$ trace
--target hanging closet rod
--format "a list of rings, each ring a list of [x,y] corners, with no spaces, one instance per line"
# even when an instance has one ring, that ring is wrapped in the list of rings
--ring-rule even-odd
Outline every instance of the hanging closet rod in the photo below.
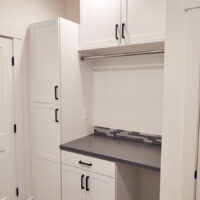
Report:
[[[92,56],[81,56],[81,59],[82,61],[87,60],[97,59],[104,58],[111,58],[118,57],[133,56],[143,55],[156,54],[163,54],[165,52],[164,49],[160,49],[162,50],[153,50],[145,51],[133,52],[125,53],[109,54],[100,55]]]

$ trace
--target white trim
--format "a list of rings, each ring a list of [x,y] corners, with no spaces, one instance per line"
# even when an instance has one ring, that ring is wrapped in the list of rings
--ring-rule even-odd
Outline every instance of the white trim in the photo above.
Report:
[[[164,69],[164,63],[157,63],[153,64],[148,64],[134,65],[118,66],[102,66],[98,67],[92,66],[92,68],[94,71],[98,71],[113,70],[121,70],[121,69],[125,70],[128,69],[126,70],[131,69],[139,69],[137,70],[142,69],[142,70],[145,69]]]
[[[17,123],[16,144],[16,164],[17,170],[16,168],[17,176],[17,186],[15,187],[18,187],[20,191],[20,195],[18,199],[24,199],[25,191],[25,157],[24,132],[24,110],[23,103],[24,105],[23,96],[23,73],[22,75],[23,69],[21,57],[22,47],[22,40],[17,39],[13,39],[13,55],[15,58],[14,75],[14,91],[15,121],[16,125]]]
[[[32,196],[27,199],[28,200],[34,200],[35,198],[36,197]]]
[[[15,123],[17,124],[16,145],[16,160],[17,186],[20,192],[20,196],[15,199],[21,200],[25,199],[25,196],[33,194],[27,194],[30,188],[32,191],[31,180],[31,175],[27,176],[29,166],[27,166],[27,157],[31,157],[26,155],[28,150],[26,149],[29,144],[26,144],[29,139],[29,119],[25,119],[29,117],[29,111],[26,111],[27,105],[27,98],[29,98],[25,92],[27,92],[27,84],[22,84],[27,82],[28,67],[28,57],[27,59],[28,54],[24,56],[24,40],[27,28],[29,28],[25,26],[23,27],[18,25],[6,24],[0,23],[0,37],[11,39],[13,44],[12,48],[13,56],[15,57],[14,76],[14,83],[15,89],[14,87],[15,99],[14,101],[15,105]],[[34,200],[35,198],[34,196],[30,196],[27,200]]]

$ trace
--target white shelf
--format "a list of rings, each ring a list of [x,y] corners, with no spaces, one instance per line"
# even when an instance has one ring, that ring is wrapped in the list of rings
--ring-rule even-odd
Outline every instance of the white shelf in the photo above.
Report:
[[[138,52],[145,51],[160,50],[165,48],[165,42],[164,40],[160,41],[162,40],[158,41],[151,41],[142,43],[138,43],[129,45],[122,45],[111,47],[102,48],[86,49],[78,49],[79,54],[82,56],[96,56],[104,54],[116,54],[123,53]]]

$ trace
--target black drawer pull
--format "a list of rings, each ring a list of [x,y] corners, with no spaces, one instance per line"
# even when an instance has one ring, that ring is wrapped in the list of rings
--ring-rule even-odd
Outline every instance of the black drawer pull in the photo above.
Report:
[[[57,92],[58,86],[55,86],[54,90],[55,88],[55,99],[58,100],[59,99],[57,95]]]
[[[58,110],[60,109],[55,109],[55,122],[58,123],[59,122],[58,117]]]
[[[85,165],[88,166],[92,166],[92,163],[87,163],[80,161],[79,160],[79,164]]]
[[[125,23],[122,23],[122,38],[125,39]]]
[[[89,176],[87,176],[86,179],[86,191],[89,191],[89,187],[88,184],[89,186],[88,180],[89,182]]]
[[[118,29],[119,25],[117,23],[115,26],[115,37],[117,41],[119,39],[118,34]]]
[[[81,177],[81,189],[84,190],[83,181],[84,177],[84,173]]]

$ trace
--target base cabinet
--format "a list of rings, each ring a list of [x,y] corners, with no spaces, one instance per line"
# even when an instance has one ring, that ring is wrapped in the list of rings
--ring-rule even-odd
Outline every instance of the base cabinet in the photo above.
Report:
[[[103,160],[81,155],[64,151],[61,153],[62,165],[62,200],[115,200],[115,189],[116,185],[115,180],[116,180],[115,175],[115,163]]]
[[[115,200],[115,178],[111,178],[103,175],[98,174],[94,172],[90,172],[86,170],[83,170],[79,168],[73,167],[63,164],[62,167],[62,200],[111,200]]]
[[[83,183],[85,175],[85,171],[78,168],[73,167],[66,165],[62,165],[62,200],[83,200],[86,198],[86,194],[85,189],[83,186],[84,183]]]
[[[60,159],[60,153],[59,149],[60,141],[59,132],[60,134],[59,112],[59,108],[57,105],[45,104],[40,104],[34,103],[32,106],[32,128],[31,126],[32,133],[33,155],[33,161],[32,161],[34,173],[33,179],[36,184],[34,184],[35,196],[36,200],[44,200],[46,199],[51,200],[60,199],[60,162],[59,157]]]
[[[86,178],[88,181],[88,187],[89,191],[87,192],[86,193],[86,199],[89,200],[110,200],[115,200],[115,179],[113,178],[108,177],[104,176],[91,172],[87,172],[86,174]]]
[[[160,172],[141,168],[131,165],[121,163],[117,163],[104,160],[76,153],[72,153],[67,151],[61,151],[62,171],[62,200],[159,200],[160,188]]]

